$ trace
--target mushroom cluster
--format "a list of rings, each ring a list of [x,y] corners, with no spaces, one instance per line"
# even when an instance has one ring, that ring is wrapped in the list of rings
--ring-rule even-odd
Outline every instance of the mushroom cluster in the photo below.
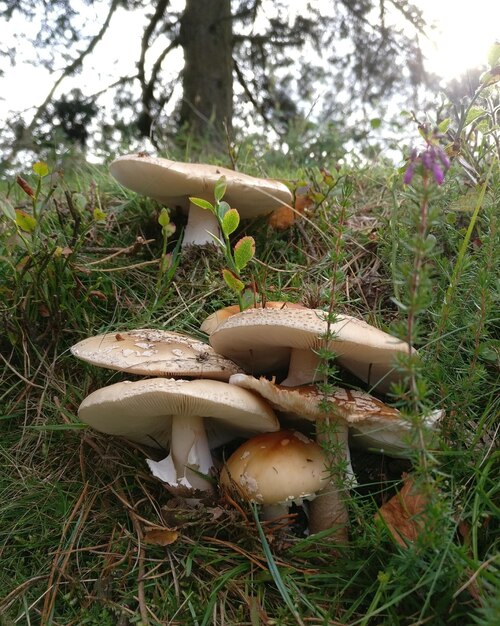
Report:
[[[213,492],[214,463],[210,450],[237,437],[249,438],[225,463],[220,476],[223,488],[233,488],[245,499],[262,505],[264,516],[283,514],[288,504],[309,500],[309,531],[316,532],[337,526],[336,538],[346,540],[347,514],[345,503],[348,487],[355,482],[349,451],[350,443],[395,456],[405,456],[412,447],[410,426],[398,411],[372,394],[386,394],[394,383],[404,383],[406,373],[398,363],[398,355],[414,353],[412,346],[356,317],[341,314],[330,324],[324,311],[286,302],[268,302],[240,312],[239,307],[227,307],[210,315],[200,327],[209,338],[209,344],[183,334],[153,329],[141,329],[90,337],[73,346],[72,354],[92,364],[144,378],[126,380],[98,389],[83,400],[78,413],[82,421],[107,434],[122,436],[144,445],[168,450],[168,456],[161,461],[147,460],[151,472],[177,493]],[[121,156],[110,164],[110,171],[123,186],[189,213],[182,246],[218,241],[220,237],[218,222],[211,213],[190,202],[192,196],[211,201],[217,181],[224,175],[227,185],[225,201],[236,206],[242,217],[267,214],[293,199],[287,187],[278,181],[258,179],[213,165],[187,164],[138,154]],[[322,382],[320,354],[332,353],[339,367],[348,372],[357,388],[337,388],[326,394],[316,384]],[[423,420],[431,432],[442,414],[438,411]],[[316,442],[309,439],[314,422]]]
[[[147,460],[152,472],[173,489],[185,491],[213,491],[212,483],[209,478],[213,465],[210,449],[237,436],[245,436],[279,429],[279,423],[273,411],[261,397],[247,390],[227,383],[229,376],[240,371],[234,363],[218,354],[208,345],[194,338],[178,333],[152,329],[139,329],[126,332],[105,334],[83,340],[71,348],[74,355],[94,365],[149,377],[133,381],[127,380],[98,389],[85,398],[79,408],[78,415],[83,422],[104,433],[121,436],[144,445],[170,449],[168,456],[160,462]]]
[[[316,532],[337,526],[336,539],[346,540],[347,510],[345,504],[347,486],[354,483],[354,474],[350,463],[349,436],[359,446],[396,456],[407,456],[412,447],[411,426],[397,410],[364,390],[338,388],[326,395],[314,384],[321,381],[319,352],[324,348],[335,354],[338,365],[357,377],[360,385],[378,393],[386,393],[393,383],[404,381],[405,372],[395,363],[397,355],[415,351],[408,344],[358,318],[340,314],[334,323],[328,324],[324,311],[305,308],[269,307],[228,314],[223,310],[203,324],[212,347],[219,353],[230,359],[248,373],[231,375],[229,383],[255,392],[267,400],[284,425],[292,423],[297,430],[303,422],[316,422],[316,440],[331,451],[324,461],[329,477],[327,484],[317,491],[310,507],[309,531]],[[425,417],[424,423],[431,433],[441,416],[440,411]],[[246,469],[244,474],[247,479],[255,477]],[[248,498],[248,490],[240,489],[241,493]],[[280,385],[275,382],[277,377],[281,377]]]

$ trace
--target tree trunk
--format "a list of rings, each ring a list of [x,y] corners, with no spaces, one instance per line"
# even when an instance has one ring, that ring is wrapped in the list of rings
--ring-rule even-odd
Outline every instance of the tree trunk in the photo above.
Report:
[[[224,144],[224,126],[231,129],[233,92],[232,83],[232,33],[231,4],[230,0],[187,0],[181,23],[180,38],[184,53],[185,65],[183,72],[183,97],[180,113],[180,126],[185,126],[190,136],[198,140],[207,141],[214,147]]]

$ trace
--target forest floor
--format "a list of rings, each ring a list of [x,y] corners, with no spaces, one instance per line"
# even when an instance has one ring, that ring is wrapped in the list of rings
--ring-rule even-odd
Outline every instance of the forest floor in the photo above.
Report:
[[[380,398],[401,410],[408,422],[411,450],[401,458],[353,449],[356,485],[342,491],[348,510],[348,544],[335,541],[335,528],[308,535],[306,507],[292,509],[293,523],[261,521],[256,507],[221,489],[195,503],[171,492],[151,474],[144,459],[153,453],[144,446],[99,432],[79,422],[77,414],[81,400],[97,389],[134,376],[86,364],[72,356],[70,347],[86,337],[141,328],[173,330],[209,341],[199,326],[208,315],[237,300],[221,275],[226,260],[214,247],[177,249],[185,218],[173,212],[174,234],[160,225],[161,205],[118,186],[104,167],[26,168],[18,185],[13,177],[1,185],[0,258],[0,429],[1,475],[0,524],[0,625],[108,626],[159,625],[431,625],[500,623],[500,504],[498,432],[500,411],[498,313],[500,171],[497,164],[473,186],[458,163],[453,163],[444,183],[423,199],[418,177],[405,187],[402,173],[389,165],[273,172],[294,190],[308,188],[310,207],[284,230],[273,229],[264,218],[242,222],[230,241],[252,235],[257,253],[241,273],[245,284],[254,286],[255,299],[298,302],[312,308],[351,314],[402,338],[410,337],[420,356],[410,364],[410,389],[403,386]],[[409,476],[420,504],[413,512],[411,498],[399,500],[413,535],[399,534],[376,514],[402,487]],[[429,442],[422,434],[422,413],[444,410],[436,437]],[[232,443],[213,452],[218,467],[234,447]],[[161,259],[164,252],[176,256],[174,272]],[[354,384],[339,371],[331,378],[337,384]],[[428,221],[422,230],[422,201]]]

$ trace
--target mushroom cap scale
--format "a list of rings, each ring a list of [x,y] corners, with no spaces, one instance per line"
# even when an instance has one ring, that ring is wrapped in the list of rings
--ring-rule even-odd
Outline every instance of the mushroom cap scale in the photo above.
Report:
[[[139,329],[124,332],[108,333],[85,339],[73,346],[70,351],[79,358],[94,365],[127,372],[127,373],[154,376],[192,376],[222,380],[228,380],[230,375],[239,371],[238,367],[228,359],[216,353],[211,346],[195,338],[176,332],[153,329]]]
[[[138,193],[153,198],[166,205],[177,206],[187,209],[190,203],[189,197],[200,197],[206,200],[213,200],[215,183],[222,177],[226,177],[227,187],[224,200],[236,208],[243,219],[267,214],[285,203],[292,203],[293,195],[286,185],[276,180],[258,178],[216,165],[178,162],[162,158],[136,154],[129,154],[117,158],[109,166],[111,174],[124,186]]]
[[[180,380],[160,378],[152,378],[135,381],[124,381],[97,390],[85,398],[79,407],[78,416],[83,422],[104,433],[121,436],[146,445],[166,447],[170,439],[171,422],[174,417],[196,415],[209,419],[207,431],[229,428],[242,434],[279,430],[279,424],[274,412],[262,398],[244,389],[238,388],[221,381],[205,380]],[[233,393],[237,389],[242,393]]]
[[[293,431],[279,431],[255,436],[241,445],[231,456],[226,463],[221,473],[221,484],[229,488],[234,485],[246,500],[266,505],[292,502],[314,497],[315,493],[327,485],[329,480],[323,451],[320,446],[300,433]]]

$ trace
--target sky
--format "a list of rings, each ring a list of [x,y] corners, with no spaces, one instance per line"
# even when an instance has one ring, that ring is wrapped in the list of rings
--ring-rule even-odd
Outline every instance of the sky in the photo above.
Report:
[[[485,63],[488,49],[495,39],[500,40],[500,0],[476,0],[472,3],[455,0],[414,0],[415,4],[424,10],[424,14],[428,21],[437,25],[432,40],[423,42],[428,69],[447,79],[458,76],[468,68]],[[94,58],[99,60],[99,65],[92,66],[87,63],[78,78],[64,81],[62,91],[67,93],[72,87],[85,83],[91,85],[95,93],[114,81],[117,76],[129,73],[138,56],[139,41],[143,25],[135,14],[120,10],[114,16],[108,36],[97,49]],[[54,81],[41,67],[29,65],[38,52],[23,47],[22,38],[15,42],[16,34],[32,31],[37,27],[21,20],[2,24],[2,45],[15,44],[23,59],[24,63],[18,63],[15,68],[7,68],[6,75],[0,82],[0,122],[12,111],[26,111],[29,119],[29,109],[43,101]],[[81,7],[95,24],[101,24],[105,15],[96,13],[96,9]],[[183,65],[180,56],[176,63],[171,64],[174,73]],[[182,4],[181,0],[173,3]]]

